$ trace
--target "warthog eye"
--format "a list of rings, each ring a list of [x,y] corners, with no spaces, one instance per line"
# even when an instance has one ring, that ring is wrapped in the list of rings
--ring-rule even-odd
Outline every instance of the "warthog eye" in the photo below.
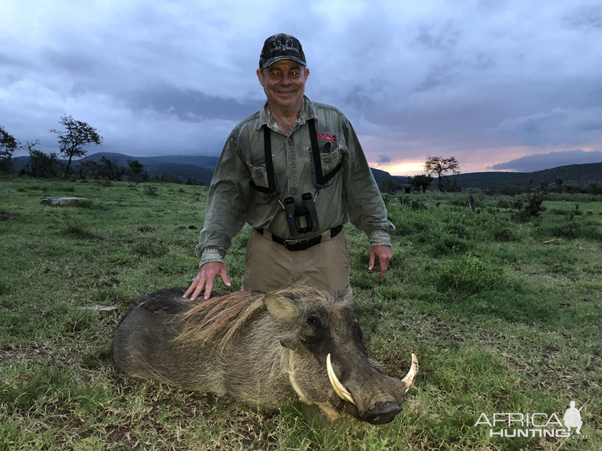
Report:
[[[322,324],[320,318],[317,316],[312,315],[307,318],[306,323],[302,327],[300,333],[300,338],[302,342],[307,343],[311,343],[316,341],[320,339],[322,335]]]

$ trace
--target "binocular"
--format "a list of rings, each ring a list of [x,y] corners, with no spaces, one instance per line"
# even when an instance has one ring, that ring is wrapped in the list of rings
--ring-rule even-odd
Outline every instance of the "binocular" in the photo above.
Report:
[[[291,235],[294,236],[304,233],[319,231],[319,225],[317,213],[312,193],[304,193],[302,196],[302,204],[296,203],[294,197],[288,197],[284,199],[284,204],[287,221]]]

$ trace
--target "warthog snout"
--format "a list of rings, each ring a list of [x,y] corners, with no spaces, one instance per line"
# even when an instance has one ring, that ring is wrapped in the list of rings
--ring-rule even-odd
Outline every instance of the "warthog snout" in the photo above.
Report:
[[[412,353],[412,363],[406,376],[401,380],[389,377],[376,370],[368,362],[364,363],[361,359],[350,365],[341,365],[341,373],[345,372],[347,376],[345,384],[339,380],[333,368],[330,353],[327,357],[327,369],[330,381],[337,395],[343,400],[353,405],[356,410],[356,414],[349,406],[347,410],[359,418],[372,424],[384,424],[390,422],[402,409],[401,405],[406,393],[411,386],[418,371],[417,357]]]
[[[386,402],[382,403],[377,403],[374,408],[365,414],[363,418],[366,421],[372,424],[383,424],[388,423],[393,420],[396,415],[403,410],[401,406],[393,402]]]

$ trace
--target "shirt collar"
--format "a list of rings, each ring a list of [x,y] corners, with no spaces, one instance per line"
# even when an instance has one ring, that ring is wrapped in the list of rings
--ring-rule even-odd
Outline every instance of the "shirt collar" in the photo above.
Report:
[[[312,102],[304,94],[304,103],[302,108],[299,114],[297,121],[300,125],[304,125],[307,121],[313,119],[317,119],[317,115],[316,110]],[[259,111],[259,119],[255,130],[259,130],[263,125],[267,125],[268,127],[274,129],[275,121],[271,115],[268,104],[267,99]]]

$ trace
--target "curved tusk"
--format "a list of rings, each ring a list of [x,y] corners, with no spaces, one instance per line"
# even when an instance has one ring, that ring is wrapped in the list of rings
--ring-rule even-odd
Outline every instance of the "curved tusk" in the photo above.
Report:
[[[352,397],[350,393],[342,383],[338,379],[335,374],[331,362],[331,358],[329,353],[327,356],[327,370],[329,379],[335,391],[340,398],[349,402],[355,405],[356,404]]]
[[[406,375],[402,380],[402,381],[406,386],[406,393],[412,385],[415,378],[418,372],[418,363],[416,355],[412,353],[411,355],[412,359],[412,361],[410,369]]]

